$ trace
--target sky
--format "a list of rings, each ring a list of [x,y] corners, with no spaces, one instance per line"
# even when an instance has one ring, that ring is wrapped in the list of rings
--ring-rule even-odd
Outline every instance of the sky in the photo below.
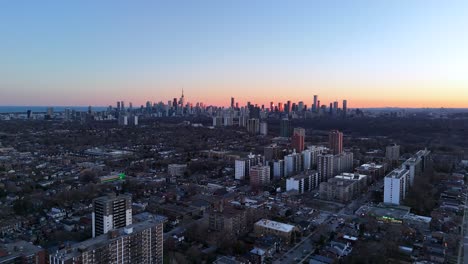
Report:
[[[265,0],[159,0],[82,0],[78,1],[48,0],[11,0],[0,2],[0,105],[114,105],[116,101],[133,102],[134,107],[148,101],[165,102],[179,96],[184,88],[186,101],[229,106],[231,95],[242,105],[248,101],[267,105],[271,102],[301,101],[310,106],[316,93],[323,104],[347,98],[349,107],[468,107],[468,0],[437,1],[433,0],[295,0],[287,1]]]

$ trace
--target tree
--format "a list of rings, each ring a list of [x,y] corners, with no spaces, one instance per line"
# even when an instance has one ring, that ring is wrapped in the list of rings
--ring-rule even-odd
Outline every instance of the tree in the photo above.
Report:
[[[26,215],[32,212],[33,212],[33,207],[32,202],[26,199],[19,199],[14,202],[13,207],[14,212],[18,215]]]

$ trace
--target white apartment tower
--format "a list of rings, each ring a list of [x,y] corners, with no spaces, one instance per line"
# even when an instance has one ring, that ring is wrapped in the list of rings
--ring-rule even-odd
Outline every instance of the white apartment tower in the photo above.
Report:
[[[384,203],[400,205],[406,196],[407,192],[408,192],[409,188],[410,175],[408,170],[401,168],[394,170],[387,175],[384,179]]]

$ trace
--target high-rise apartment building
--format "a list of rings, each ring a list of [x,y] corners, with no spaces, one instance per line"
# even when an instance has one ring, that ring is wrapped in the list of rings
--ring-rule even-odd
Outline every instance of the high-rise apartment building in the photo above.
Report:
[[[260,125],[260,134],[263,135],[267,135],[268,133],[268,126],[267,122],[261,122]]]
[[[264,147],[264,155],[265,161],[269,161],[281,159],[283,158],[281,148],[276,145],[269,145],[271,146]]]
[[[260,131],[260,126],[259,119],[255,118],[250,118],[252,119],[247,120],[247,131],[251,134],[258,134]]]
[[[349,152],[341,152],[343,153],[334,156],[334,175],[341,174],[339,173],[346,172],[352,172],[354,167],[353,164],[353,153]]]
[[[293,153],[288,155],[284,157],[285,165],[284,170],[285,168],[285,172],[284,174],[286,177],[294,175],[302,171],[302,157],[300,153],[293,152]]]
[[[305,133],[305,129],[303,128],[294,128],[292,139],[292,148],[297,152],[302,152],[304,149]]]
[[[85,241],[72,245],[71,247],[60,250],[49,256],[49,264],[71,264],[80,263],[87,264],[110,263],[117,263],[128,264],[132,263],[153,264],[163,264],[163,227],[164,217],[157,218],[137,223],[111,231],[107,234],[101,235]]]
[[[92,222],[92,236],[95,237],[100,235],[105,234],[111,230],[124,227],[132,224],[132,208],[131,195],[116,195],[112,194],[112,195],[101,197],[94,199],[93,203]]]
[[[280,136],[283,137],[288,137],[288,139],[291,135],[291,121],[287,118],[283,118],[280,122]]]
[[[400,156],[400,146],[396,144],[385,147],[387,148],[386,149],[386,159],[390,161],[390,162],[394,162],[399,160]]]
[[[250,153],[247,158],[237,159],[235,161],[235,179],[239,180],[243,180],[247,177],[249,176],[251,167],[260,163],[263,163],[264,161],[261,155],[257,155],[257,156]]]
[[[300,193],[308,192],[318,187],[319,181],[318,171],[307,171],[305,172],[300,174],[289,178],[286,180],[286,191],[292,191],[294,190]]]
[[[389,173],[384,179],[384,203],[400,205],[405,198],[407,193],[409,190],[410,175],[409,171],[403,168],[398,168]]]
[[[334,176],[334,163],[335,165],[334,159],[334,155],[330,154],[322,154],[318,155],[318,162],[317,167],[319,174],[319,182],[323,182],[326,181]]]
[[[421,150],[407,160],[402,164],[401,168],[405,169],[409,171],[410,182],[410,186],[413,186],[415,178],[422,175],[428,168],[430,164],[431,160],[430,154],[431,152],[429,150],[425,149],[426,150]]]
[[[343,133],[337,130],[333,130],[329,132],[329,146],[331,150],[334,155],[342,153],[343,149]]]
[[[250,169],[250,185],[253,187],[267,186],[270,182],[270,167],[268,166],[256,165],[257,166],[252,166]]]
[[[276,180],[277,179],[284,177],[285,165],[284,160],[277,160],[273,162],[273,176]]]

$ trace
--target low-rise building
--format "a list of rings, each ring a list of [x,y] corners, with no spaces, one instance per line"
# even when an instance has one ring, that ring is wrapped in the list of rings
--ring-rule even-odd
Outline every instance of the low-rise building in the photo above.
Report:
[[[0,245],[0,264],[20,263],[24,263],[45,264],[46,262],[46,253],[44,249],[38,246],[36,246],[31,243],[24,241],[16,241],[18,242],[4,244]]]
[[[266,219],[262,219],[254,224],[254,231],[257,236],[271,235],[275,235],[281,238],[284,243],[290,243],[295,237],[295,231],[298,231],[297,227],[293,225],[287,224]]]
[[[168,167],[168,172],[170,176],[184,176],[184,174],[187,169],[187,165],[185,164],[169,164]]]
[[[359,194],[367,185],[367,176],[365,175],[349,173],[343,173],[330,179],[326,182],[320,183],[320,195],[321,199],[343,202],[348,202]]]

